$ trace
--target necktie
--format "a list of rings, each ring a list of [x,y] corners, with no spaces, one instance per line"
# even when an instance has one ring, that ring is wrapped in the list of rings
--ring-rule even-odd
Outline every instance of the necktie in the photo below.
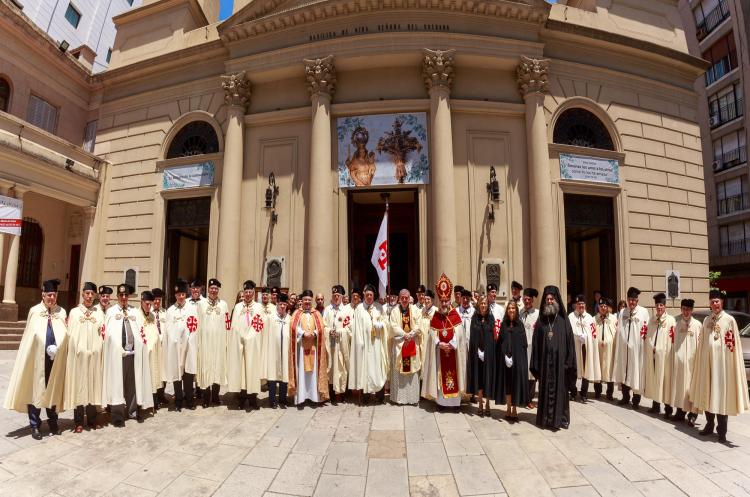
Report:
[[[56,342],[52,326],[51,317],[51,315],[48,315],[48,320],[46,333],[45,348],[51,345],[56,345]]]
[[[134,346],[134,342],[133,335],[129,320],[127,314],[126,310],[123,309],[123,348],[128,352],[133,350]]]
[[[155,315],[156,320],[157,328],[159,335],[161,335],[160,322],[159,315],[157,312]]]

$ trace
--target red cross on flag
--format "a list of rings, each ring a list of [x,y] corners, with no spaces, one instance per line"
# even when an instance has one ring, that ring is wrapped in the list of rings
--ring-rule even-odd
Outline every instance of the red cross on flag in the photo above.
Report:
[[[389,264],[388,255],[388,238],[387,233],[388,213],[386,211],[378,233],[371,259],[371,262],[375,268],[378,275],[379,283],[379,292],[380,296],[385,296],[388,282],[388,268]]]

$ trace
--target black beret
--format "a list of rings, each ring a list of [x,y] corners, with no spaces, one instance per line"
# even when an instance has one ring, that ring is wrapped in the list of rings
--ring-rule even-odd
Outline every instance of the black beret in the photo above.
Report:
[[[724,294],[718,289],[711,289],[709,293],[709,298],[710,300],[720,298],[718,299],[722,299],[724,298]]]
[[[351,295],[356,294],[360,296],[362,296],[362,290],[356,287],[355,287],[351,289]]]
[[[416,293],[425,293],[426,289],[425,285],[421,284],[419,285],[418,285],[416,289]]]
[[[337,293],[341,295],[345,295],[346,294],[345,290],[343,286],[339,284],[332,286],[332,293]]]
[[[432,289],[427,289],[425,292],[425,296],[429,297],[432,299],[436,298],[435,297],[435,294]]]
[[[277,302],[281,303],[285,303],[288,302],[288,295],[284,293],[279,293],[277,297]]]
[[[634,287],[630,287],[627,291],[627,298],[638,298],[641,292],[640,290]]]
[[[100,286],[98,292],[101,296],[102,294],[106,295],[109,295],[113,293],[113,289],[111,287],[107,286]]]
[[[146,290],[141,293],[141,300],[144,301],[153,301],[155,297],[154,296],[153,292]]]
[[[528,296],[532,298],[534,298],[538,297],[539,293],[537,289],[530,287],[523,289],[523,294],[524,296]]]
[[[665,293],[661,292],[661,293],[654,294],[653,297],[655,304],[666,304],[666,302],[667,298]]]
[[[457,293],[461,293],[464,289],[465,288],[461,285],[455,285],[453,289],[454,294]]]
[[[126,283],[125,283],[118,285],[117,292],[118,295],[123,294],[131,295],[131,294],[135,293],[135,289],[130,285]]]
[[[276,294],[280,293],[280,288],[276,286],[275,286],[271,288],[271,293],[276,293]]]
[[[487,292],[494,291],[492,290],[497,291],[498,289],[497,285],[493,283],[489,283],[486,287]]]
[[[175,293],[187,293],[188,289],[188,285],[186,281],[181,279],[178,279],[175,285],[174,290]]]
[[[255,282],[251,280],[246,280],[243,285],[243,290],[254,290],[256,286]]]
[[[614,301],[610,298],[601,297],[598,302],[600,306],[605,305],[611,308],[614,308]]]
[[[190,287],[193,288],[199,288],[203,286],[203,284],[201,280],[195,279],[190,283]]]
[[[472,297],[472,295],[471,291],[466,289],[462,289],[461,292],[461,296],[464,297]]]
[[[97,292],[97,287],[95,283],[91,282],[85,282],[82,289],[84,291],[91,291],[95,293]]]
[[[45,293],[57,292],[58,291],[58,287],[61,283],[59,279],[51,279],[43,282],[42,288]]]
[[[151,291],[155,298],[163,298],[164,296],[164,291],[160,288],[153,288]]]
[[[586,300],[584,295],[582,294],[577,294],[574,300],[575,303],[585,303]]]
[[[374,293],[375,294],[377,294],[377,291],[374,285],[367,283],[364,287],[364,292],[370,291]]]
[[[511,288],[517,289],[519,290],[523,290],[523,285],[520,283],[514,280],[513,280],[511,284]]]
[[[312,291],[308,289],[305,289],[300,295],[300,297],[304,298],[305,297],[309,297],[313,298],[314,296]]]
[[[681,307],[695,308],[694,307],[694,300],[692,299],[682,299],[681,302]]]
[[[219,288],[221,288],[221,283],[218,279],[214,278],[210,278],[212,279],[209,279],[208,286],[216,286]]]

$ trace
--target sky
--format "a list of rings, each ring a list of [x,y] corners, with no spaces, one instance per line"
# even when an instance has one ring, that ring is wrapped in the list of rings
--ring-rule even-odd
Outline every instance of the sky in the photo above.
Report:
[[[231,15],[232,11],[233,0],[220,0],[220,9],[219,20],[223,20],[227,18]]]

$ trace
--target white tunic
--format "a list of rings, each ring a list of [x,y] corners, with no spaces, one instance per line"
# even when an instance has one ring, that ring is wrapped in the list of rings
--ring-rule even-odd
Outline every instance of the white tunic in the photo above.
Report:
[[[162,349],[163,357],[162,364],[164,381],[172,382],[181,380],[183,373],[195,373],[197,364],[196,341],[191,336],[197,331],[198,323],[194,305],[186,303],[179,308],[176,303],[166,311],[166,325],[162,332]],[[193,343],[191,348],[191,338]]]
[[[595,337],[596,333],[596,327],[594,318],[588,312],[584,311],[584,313],[579,315],[575,312],[569,313],[568,318],[575,337],[575,343],[577,366],[577,378],[584,378],[590,381],[598,382],[601,381],[601,373],[598,355],[598,341]]]
[[[227,381],[226,363],[227,345],[227,337],[231,327],[228,308],[225,301],[219,300],[213,302],[209,299],[204,299],[198,305],[198,319],[199,323],[198,340],[198,372],[195,380],[199,387],[206,388],[213,384],[226,385]]]
[[[227,360],[228,392],[237,392],[244,390],[251,394],[261,393],[261,380],[266,377],[266,354],[269,325],[267,315],[258,301],[247,304],[243,301],[235,305],[232,317],[232,325],[228,342]]]
[[[470,330],[471,324],[471,320],[475,312],[475,308],[471,305],[467,308],[463,308],[460,304],[456,309],[460,316],[462,321],[463,329],[466,330]],[[468,347],[469,341],[466,339],[465,344],[468,353]]]
[[[319,402],[318,388],[317,384],[318,372],[317,347],[315,353],[313,370],[309,372],[305,372],[303,338],[305,331],[302,325],[302,321],[306,319],[313,319],[311,313],[304,313],[300,318],[300,323],[295,330],[296,334],[296,341],[297,373],[295,397],[295,404],[300,404],[306,400],[310,400],[314,402]],[[317,332],[313,323],[309,323],[308,327],[312,330],[315,337],[317,337]]]
[[[523,323],[526,334],[527,342],[529,345],[527,348],[527,358],[528,364],[531,364],[531,355],[532,349],[531,345],[533,341],[533,333],[539,314],[539,310],[534,307],[527,309],[522,306],[519,313],[522,324]],[[535,380],[534,376],[529,371],[528,376],[528,380]]]
[[[329,382],[333,387],[334,392],[343,393],[347,390],[351,334],[351,328],[353,324],[353,311],[350,306],[341,304],[337,307],[332,304],[325,308],[323,315],[326,336],[325,341],[329,359],[328,366],[328,374]],[[335,339],[330,336],[332,331],[336,332]]]
[[[643,387],[643,376],[642,343],[645,339],[648,328],[649,315],[647,309],[637,305],[632,312],[626,307],[620,312],[618,320],[619,326],[615,349],[614,381],[631,388],[634,394],[641,394]]]
[[[281,318],[278,313],[269,320],[269,329],[266,358],[267,364],[267,380],[288,383],[289,379],[289,359],[290,333],[291,318],[287,313]]]
[[[386,317],[382,307],[377,303],[368,306],[362,302],[355,310],[351,344],[348,385],[351,390],[361,390],[365,393],[377,393],[384,387],[387,377],[388,365],[386,345],[387,337]]]

